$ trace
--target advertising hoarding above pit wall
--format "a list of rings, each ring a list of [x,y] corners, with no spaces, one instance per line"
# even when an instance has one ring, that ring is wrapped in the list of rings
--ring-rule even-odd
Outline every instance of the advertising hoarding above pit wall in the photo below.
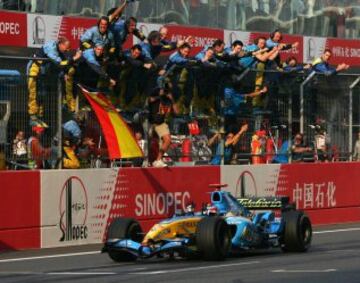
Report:
[[[28,14],[13,12],[0,11],[0,46],[39,47],[46,41],[55,39],[61,36],[67,36],[70,40],[74,49],[78,48],[80,35],[88,28],[96,24],[97,19],[89,18],[62,16],[56,16],[37,14]],[[290,56],[294,56],[300,61],[307,63],[311,62],[320,55],[327,48],[331,49],[333,53],[332,64],[338,64],[344,62],[353,66],[360,66],[360,40],[350,40],[329,38],[311,37],[296,35],[284,35],[284,42],[289,43],[299,42],[299,47],[290,50],[282,52],[282,59],[285,60]],[[224,40],[226,44],[230,44],[237,39],[242,41],[246,44],[250,43],[258,36],[263,36],[268,37],[268,34],[252,32],[225,30],[206,28],[171,25],[167,25],[169,29],[168,39],[173,40],[183,39],[192,34],[194,38],[192,55],[196,53],[212,43],[215,39],[219,38]],[[162,25],[156,24],[139,23],[138,26],[146,36],[152,30],[157,29]],[[125,48],[129,47],[134,43],[138,42],[136,38],[129,37],[125,44]]]

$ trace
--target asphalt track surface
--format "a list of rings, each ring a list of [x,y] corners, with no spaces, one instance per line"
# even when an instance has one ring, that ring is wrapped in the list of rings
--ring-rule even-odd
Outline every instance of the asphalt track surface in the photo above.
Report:
[[[0,283],[31,282],[121,282],[198,282],[229,282],[238,283],[261,282],[299,282],[303,283],[340,282],[360,282],[360,223],[352,225],[340,225],[323,227],[314,229],[313,242],[311,249],[305,253],[282,253],[277,249],[248,253],[219,262],[205,262],[200,260],[160,259],[138,261],[134,263],[115,263],[105,254],[99,254],[100,246],[75,247],[63,249],[56,249],[20,252],[11,252],[0,254]]]

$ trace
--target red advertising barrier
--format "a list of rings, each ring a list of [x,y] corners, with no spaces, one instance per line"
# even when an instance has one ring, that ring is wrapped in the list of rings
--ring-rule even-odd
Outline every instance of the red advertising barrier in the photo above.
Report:
[[[326,49],[330,49],[332,52],[332,56],[331,63],[334,64],[348,63],[351,66],[359,66],[360,64],[360,41],[358,40],[348,40],[329,38],[326,42]]]
[[[278,190],[276,194],[287,194],[296,204],[297,208],[306,210],[309,214],[314,224],[325,224],[360,221],[360,173],[360,163],[356,162],[352,163],[338,163],[316,164],[299,164],[285,165],[281,166],[279,178],[287,181],[287,185],[282,190]]]
[[[12,46],[27,47],[27,15],[22,13],[4,12],[0,10],[0,46]]]
[[[0,203],[0,250],[12,250],[36,248],[40,248],[40,227],[41,223],[40,218],[40,172],[31,171],[25,172],[1,172],[0,175],[1,184],[0,191],[1,196]]]

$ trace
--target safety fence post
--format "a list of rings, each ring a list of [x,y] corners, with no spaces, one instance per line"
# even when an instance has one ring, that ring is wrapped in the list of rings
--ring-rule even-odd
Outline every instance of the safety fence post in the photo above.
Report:
[[[58,140],[57,153],[58,169],[62,169],[62,149],[63,145],[62,134],[62,82],[60,76],[57,81],[57,132]]]
[[[316,72],[314,71],[312,72],[311,72],[309,76],[301,83],[300,88],[300,132],[303,133],[304,133],[304,89],[307,83],[311,81],[312,79],[316,74]]]
[[[353,136],[353,90],[360,81],[360,75],[349,87],[349,115],[348,120],[349,118],[349,161],[352,161],[352,157],[353,141],[352,142]]]

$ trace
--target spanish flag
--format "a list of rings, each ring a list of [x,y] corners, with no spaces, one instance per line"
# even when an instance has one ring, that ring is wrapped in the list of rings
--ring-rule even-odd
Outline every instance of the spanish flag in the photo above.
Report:
[[[143,157],[143,153],[136,140],[132,131],[125,122],[108,99],[102,94],[98,92],[91,92],[79,85],[82,92],[87,99],[95,113],[99,121],[108,149],[110,159],[129,158]]]

